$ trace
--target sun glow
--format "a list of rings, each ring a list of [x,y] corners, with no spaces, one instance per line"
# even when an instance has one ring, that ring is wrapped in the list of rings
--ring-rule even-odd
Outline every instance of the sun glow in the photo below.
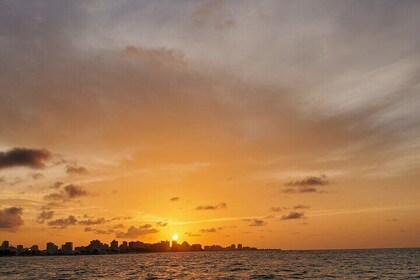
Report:
[[[172,237],[173,240],[177,241],[178,239],[178,234],[174,234]]]

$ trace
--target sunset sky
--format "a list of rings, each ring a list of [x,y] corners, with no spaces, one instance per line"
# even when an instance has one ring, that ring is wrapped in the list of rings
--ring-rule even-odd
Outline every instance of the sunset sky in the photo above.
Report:
[[[177,233],[181,242],[228,245],[236,243],[263,248],[301,249],[334,248],[420,247],[420,1],[414,1],[41,1],[14,1],[0,0],[0,239],[27,246],[38,244],[42,250],[48,240],[60,245],[68,240],[82,246],[92,239],[153,242],[170,239]]]

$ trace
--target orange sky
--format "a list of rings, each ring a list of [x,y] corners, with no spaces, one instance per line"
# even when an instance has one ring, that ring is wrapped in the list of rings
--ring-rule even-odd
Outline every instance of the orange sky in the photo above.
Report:
[[[419,69],[420,43],[418,33],[420,6],[417,2],[396,2],[262,1],[138,1],[114,2],[92,1],[53,2],[35,1],[30,3],[2,1],[0,6],[0,239],[28,246],[52,241],[60,245],[68,240],[80,246],[95,238],[109,243],[113,239],[152,242],[171,239],[173,233],[190,243],[231,245],[237,243],[264,248],[302,249],[335,248],[420,247],[420,126]]]

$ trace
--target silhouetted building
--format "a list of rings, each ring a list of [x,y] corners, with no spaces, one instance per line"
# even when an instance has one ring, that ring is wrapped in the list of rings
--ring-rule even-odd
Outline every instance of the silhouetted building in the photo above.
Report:
[[[73,253],[73,243],[71,242],[67,242],[61,246],[61,250],[62,250],[64,254],[69,254]]]
[[[242,250],[243,248],[242,244],[238,244],[237,247],[238,250]]]
[[[9,245],[9,241],[3,241],[2,243],[1,250],[5,251],[9,249],[10,243]]]
[[[110,248],[114,250],[118,250],[118,241],[114,240],[112,242],[111,240],[110,247]]]
[[[34,245],[32,246],[28,249],[32,252],[38,252],[39,250],[38,245]]]
[[[46,245],[46,250],[47,254],[52,255],[57,254],[58,252],[58,246],[57,246],[53,243],[52,242],[48,242]]]

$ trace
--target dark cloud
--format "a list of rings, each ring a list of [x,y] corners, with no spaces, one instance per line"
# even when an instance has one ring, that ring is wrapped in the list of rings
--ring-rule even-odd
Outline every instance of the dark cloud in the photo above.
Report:
[[[56,182],[51,186],[50,187],[50,188],[57,189],[64,185],[64,183],[62,182],[56,181],[58,182]]]
[[[217,205],[204,205],[198,206],[194,209],[199,210],[212,210],[223,209],[227,208],[227,204],[223,202]]]
[[[249,226],[263,226],[267,225],[267,222],[263,221],[265,220],[259,219],[247,219],[248,222],[250,222]]]
[[[14,230],[23,224],[23,221],[21,216],[23,212],[23,209],[19,207],[12,207],[8,208],[5,208],[1,210],[0,211],[0,230]]]
[[[97,230],[95,228],[89,227],[85,227],[84,230],[86,232],[91,232]]]
[[[109,221],[104,218],[99,218],[95,219],[91,219],[81,220],[77,223],[79,224],[89,226],[93,225],[97,225],[104,224],[108,222]]]
[[[71,184],[64,187],[64,191],[67,195],[68,197],[73,198],[74,198],[87,195],[87,192],[80,186]]]
[[[270,211],[275,212],[281,212],[282,211],[282,207],[272,207],[271,206]]]
[[[286,186],[290,186],[295,187],[293,186],[304,187],[322,186],[330,184],[329,183],[329,181],[325,175],[320,176],[322,177],[317,177],[313,176],[307,177],[301,180],[291,181],[285,184]]]
[[[287,188],[282,190],[282,192],[287,194],[302,193],[326,193],[326,191],[322,190],[318,190],[317,188],[313,187],[300,187],[296,188]]]
[[[399,220],[394,218],[392,219],[387,219],[386,222],[396,222]]]
[[[54,215],[54,211],[46,211],[44,210],[38,215],[37,220],[40,223],[44,223],[45,219],[46,220],[52,219]]]
[[[48,222],[48,225],[52,227],[63,228],[65,228],[72,225],[76,225],[77,223],[77,218],[72,215],[71,215],[66,218],[62,218],[58,219]]]
[[[115,233],[115,231],[111,229],[106,230],[100,229],[98,229],[94,232],[97,234],[108,234]]]
[[[223,229],[223,227],[219,227],[217,228],[211,227],[213,228],[200,229],[200,232],[203,233],[214,233]]]
[[[165,222],[160,221],[156,223],[157,226],[161,227],[165,227],[169,224],[166,222]]]
[[[303,219],[304,217],[304,213],[302,212],[290,212],[289,214],[285,215],[284,214],[281,218],[281,220],[288,220],[299,219]]]
[[[292,208],[296,209],[307,209],[311,207],[309,206],[303,205],[299,204],[301,205],[297,205]]]
[[[180,200],[180,197],[174,197],[170,198],[171,203],[172,202],[175,202]]]
[[[152,227],[152,225],[148,224],[143,225],[138,227],[132,226],[126,231],[128,232],[117,232],[116,234],[116,238],[137,238],[140,236],[151,234],[154,234],[159,232],[158,230]]]
[[[87,191],[86,191],[80,186],[72,184],[68,184],[70,185],[66,185],[63,189],[58,192],[52,193],[44,196],[44,199],[52,201],[63,201],[63,202],[71,200],[76,198],[81,197],[88,195]]]
[[[67,174],[83,174],[87,173],[87,169],[85,167],[81,166],[74,166],[68,165],[67,164],[66,169]]]
[[[34,173],[30,175],[31,178],[35,180],[41,179],[45,177],[42,173]]]
[[[11,149],[5,152],[0,152],[0,169],[14,167],[22,166],[32,168],[44,168],[47,161],[51,155],[49,151],[45,149],[38,149],[16,148]]]

